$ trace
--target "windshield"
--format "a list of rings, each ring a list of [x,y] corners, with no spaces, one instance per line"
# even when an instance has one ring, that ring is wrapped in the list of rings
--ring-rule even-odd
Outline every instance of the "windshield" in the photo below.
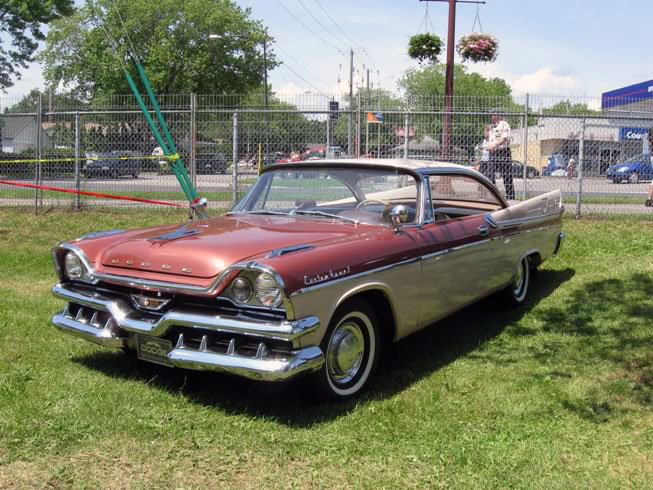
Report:
[[[309,169],[279,169],[264,173],[258,181],[233,209],[231,213],[270,214],[278,214],[302,217],[309,219],[337,219],[343,221],[386,225],[390,225],[389,212],[396,205],[404,205],[409,213],[407,223],[415,223],[417,219],[418,187],[415,177],[407,173],[385,169],[337,168],[316,168]]]

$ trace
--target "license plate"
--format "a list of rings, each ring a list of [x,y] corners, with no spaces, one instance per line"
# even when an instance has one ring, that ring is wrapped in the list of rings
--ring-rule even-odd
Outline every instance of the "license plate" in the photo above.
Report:
[[[172,349],[172,343],[168,340],[152,337],[137,335],[137,346],[138,358],[147,361],[171,367],[173,366],[167,355]]]

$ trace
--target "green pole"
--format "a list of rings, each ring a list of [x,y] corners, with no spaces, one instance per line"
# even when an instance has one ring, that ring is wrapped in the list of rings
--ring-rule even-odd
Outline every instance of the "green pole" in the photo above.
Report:
[[[134,81],[129,72],[125,70],[125,75],[129,85],[151,129],[159,145],[162,149],[165,156],[171,156],[171,153],[161,135],[158,128],[154,122],[138,90]],[[185,181],[177,175],[178,178],[183,191],[189,201],[192,202],[195,198],[189,190]],[[174,160],[171,165],[171,168],[174,164]]]
[[[155,110],[156,116],[170,146],[171,151],[175,154],[177,154],[177,149],[166,122],[161,112],[160,107],[152,89],[148,78],[142,65],[135,61],[138,72],[143,83],[151,103]],[[173,161],[172,165],[178,167],[176,173],[179,178],[183,179],[193,195],[193,200],[199,197],[191,182],[182,160],[180,158],[179,163]]]

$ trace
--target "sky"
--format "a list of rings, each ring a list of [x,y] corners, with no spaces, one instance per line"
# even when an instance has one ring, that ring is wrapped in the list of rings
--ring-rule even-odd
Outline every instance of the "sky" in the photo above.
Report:
[[[653,58],[648,53],[653,12],[653,0],[487,0],[478,10],[483,32],[493,34],[499,41],[499,57],[495,63],[465,63],[468,69],[487,76],[504,78],[516,95],[530,94],[574,96],[599,96],[603,92],[653,78]],[[410,36],[425,31],[424,22],[427,5],[430,22],[428,29],[446,41],[448,3],[413,0],[234,0],[239,6],[251,9],[251,17],[262,21],[274,41],[271,48],[283,63],[268,74],[273,90],[281,95],[307,92],[333,94],[348,91],[350,45],[354,48],[355,85],[363,85],[368,67],[372,86],[397,91],[397,83],[406,69],[419,66],[405,54]],[[33,63],[23,74],[23,79],[8,91],[8,97],[18,97],[43,84],[39,66]],[[478,6],[460,2],[457,7],[456,40],[473,29]]]

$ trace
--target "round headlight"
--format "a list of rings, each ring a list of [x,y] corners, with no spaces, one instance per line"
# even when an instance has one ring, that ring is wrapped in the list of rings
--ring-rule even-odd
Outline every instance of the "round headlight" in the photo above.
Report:
[[[242,277],[237,277],[233,282],[231,287],[234,298],[238,301],[244,303],[250,299],[252,295],[252,285],[250,281],[246,278]]]
[[[271,274],[264,272],[258,276],[255,282],[255,288],[256,296],[260,303],[268,307],[276,307],[282,302],[282,293],[281,288],[275,279]]]
[[[69,252],[65,255],[65,272],[67,277],[72,280],[80,279],[84,275],[84,271],[83,266],[79,257],[75,253]]]

